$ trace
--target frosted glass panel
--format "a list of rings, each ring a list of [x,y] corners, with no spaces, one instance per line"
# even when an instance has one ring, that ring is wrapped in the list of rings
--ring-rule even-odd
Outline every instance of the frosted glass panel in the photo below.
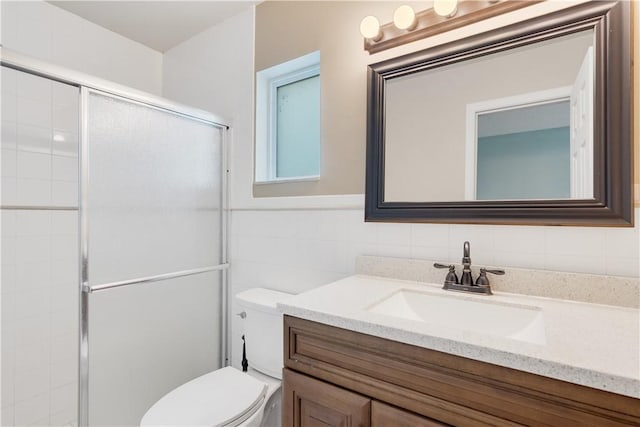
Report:
[[[88,143],[89,165],[88,198],[89,256],[89,280],[91,285],[215,265],[221,263],[221,161],[222,157],[221,130],[213,126],[164,111],[91,92],[88,104]]]
[[[138,426],[141,418],[149,407],[170,390],[194,378],[221,366],[219,358],[220,328],[220,271],[120,288],[92,294],[90,304],[89,426]]]
[[[277,146],[276,177],[281,178],[290,177],[319,175],[320,171],[320,76],[316,76],[278,87],[277,92]]]

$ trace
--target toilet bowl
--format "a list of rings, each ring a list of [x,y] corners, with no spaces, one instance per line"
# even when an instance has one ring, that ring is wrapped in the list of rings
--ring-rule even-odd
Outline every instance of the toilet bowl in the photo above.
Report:
[[[276,310],[276,304],[292,296],[291,294],[260,288],[255,288],[236,294],[236,300],[246,314],[244,321],[247,352],[250,367],[247,373],[232,367],[225,367],[200,376],[170,391],[147,410],[140,423],[143,427],[160,426],[182,426],[269,427],[280,427],[281,378],[283,365],[282,354],[282,315]]]

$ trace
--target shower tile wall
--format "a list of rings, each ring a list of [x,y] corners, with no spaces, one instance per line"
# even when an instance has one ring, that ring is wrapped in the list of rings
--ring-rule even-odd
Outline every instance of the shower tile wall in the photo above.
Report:
[[[77,406],[78,251],[78,219],[76,210],[18,209],[1,209],[2,264],[1,269],[2,331],[2,426],[25,425],[75,425]],[[2,67],[1,78],[2,206],[77,208],[78,192],[78,88]]]

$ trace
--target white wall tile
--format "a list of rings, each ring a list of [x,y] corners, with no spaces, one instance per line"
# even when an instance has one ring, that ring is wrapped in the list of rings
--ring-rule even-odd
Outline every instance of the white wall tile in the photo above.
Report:
[[[18,325],[16,340],[18,344],[22,342],[28,343],[49,337],[50,307],[50,291],[48,287],[30,288],[23,287],[19,284],[15,297],[15,301],[16,319],[20,319],[24,324]]]
[[[18,151],[17,158],[17,174],[18,178],[27,178],[32,179],[47,180],[51,179],[51,155],[46,154]]]
[[[463,225],[451,225],[450,234],[449,262],[460,262],[463,256],[463,245],[465,241],[470,241],[470,255],[473,265],[479,266],[482,265],[496,265],[494,253],[495,244],[494,241],[494,235],[495,227],[489,226]]]
[[[411,227],[406,224],[386,223],[381,223],[377,225],[378,231],[378,238],[377,243],[380,245],[405,246],[409,246],[411,241]]]
[[[52,262],[51,269],[51,285],[56,286],[65,285],[69,283],[76,283],[78,279],[78,264],[77,259],[75,262],[71,262],[68,260]]]
[[[615,257],[640,259],[640,226],[637,225],[633,228],[609,228],[605,230],[605,246],[604,250],[608,257]]]
[[[38,210],[30,211],[24,210],[26,211],[18,211],[16,218],[16,230],[15,234],[18,236],[40,236],[42,237],[50,235],[51,231],[51,211]]]
[[[17,121],[19,124],[30,125],[45,128],[51,128],[52,122],[52,111],[51,104],[46,104],[40,101],[19,97],[17,101]]]
[[[51,234],[56,235],[66,235],[77,236],[78,232],[78,213],[74,211],[52,211],[51,214]]]
[[[606,262],[606,274],[616,276],[640,277],[640,257],[620,257],[614,256],[612,257],[607,257]]]
[[[17,212],[9,210],[0,210],[0,235],[8,237],[9,236],[15,236],[17,233]]]
[[[79,125],[78,120],[78,106],[77,105],[53,105],[53,128],[57,131],[72,133],[77,133]]]
[[[65,386],[59,387],[51,390],[51,395],[50,410],[51,414],[69,413],[69,411],[75,409],[77,404],[77,386],[74,382]],[[55,424],[51,423],[51,425],[63,425],[61,424]],[[64,416],[68,418],[69,414]],[[72,415],[71,419],[73,419]]]
[[[1,96],[1,115],[2,121],[8,125],[13,123],[14,125],[18,121],[17,106],[17,95],[14,93],[9,93],[5,91],[0,92]]]
[[[53,205],[60,206],[78,206],[78,187],[77,183],[73,182],[57,181],[52,181],[51,186],[51,201]]]
[[[19,150],[36,152],[50,154],[51,152],[51,130],[50,128],[27,125],[19,123],[17,126],[17,146]]]
[[[2,349],[1,380],[2,382],[1,387],[2,407],[13,405],[15,401],[14,395],[15,347],[12,334],[5,327],[2,334]]]
[[[494,253],[495,265],[497,267],[502,267],[506,266],[510,267],[532,269],[539,269],[543,270],[547,268],[545,262],[545,257],[544,253],[534,253],[520,252],[496,250]]]
[[[2,205],[15,205],[18,203],[17,188],[17,178],[9,177],[2,177],[1,184],[1,199]]]
[[[7,236],[3,235],[1,239],[1,248],[2,258],[1,256],[2,265],[14,264],[16,263],[17,245],[17,240],[15,236]]]
[[[52,80],[24,72],[17,72],[18,97],[25,98],[30,100],[39,101],[43,104],[48,105],[52,103]]]
[[[52,342],[51,353],[51,387],[60,387],[76,381],[78,376],[77,372],[78,368],[77,363],[77,334],[69,334],[65,336],[59,336]]]
[[[595,257],[600,257],[604,259],[604,249],[606,229],[596,227],[592,228],[578,227],[545,227],[545,252],[550,259],[555,255]]]
[[[3,294],[14,292],[16,288],[17,278],[17,266],[14,264],[1,265],[0,270],[1,279],[0,286],[0,292]],[[3,305],[3,311],[5,308]]]
[[[448,247],[437,247],[415,246],[411,245],[411,259],[418,259],[431,260],[443,263],[449,263],[449,251]]]
[[[41,394],[30,398],[20,402],[16,403],[14,411],[15,411],[15,426],[25,426],[32,425],[47,418],[49,414],[49,393],[43,393]]]
[[[8,93],[17,94],[18,78],[19,72],[11,68],[3,67],[0,71],[0,78],[2,83],[1,88],[2,93]],[[2,24],[5,25],[5,20],[2,18]]]
[[[18,178],[17,183],[17,203],[20,205],[28,205],[45,206],[51,204],[51,180],[37,179]]]
[[[47,262],[51,260],[51,237],[47,236],[23,236],[18,238],[16,244],[16,259],[18,264],[30,263]]]
[[[52,82],[52,96],[53,104],[58,105],[65,105],[74,106],[78,105],[79,95],[80,95],[79,90],[77,87],[62,83],[56,82]]]
[[[2,171],[1,173],[2,177],[11,177],[15,178],[17,175],[17,154],[16,150],[3,148],[1,151],[1,167]]]
[[[77,410],[74,406],[74,408],[63,411],[55,414],[51,414],[49,423],[51,426],[72,427],[77,426]]]
[[[410,224],[411,242],[412,246],[447,248],[449,245],[449,230],[450,228],[448,224]]]
[[[606,261],[604,257],[600,255],[571,255],[547,253],[545,256],[545,270],[561,271],[603,275],[606,274]]]
[[[15,288],[18,290],[30,290],[42,288],[45,288],[51,285],[51,262],[48,258],[46,261],[40,261],[40,262],[28,260],[17,265],[16,282]]]
[[[51,259],[55,262],[69,262],[69,265],[72,265],[73,261],[77,259],[79,256],[78,240],[76,236],[62,235],[54,235],[51,239]]]
[[[16,367],[15,378],[15,397],[17,404],[34,397],[39,394],[43,394],[48,395],[48,392],[50,384],[50,367],[48,363],[46,363],[39,365],[33,365],[28,369],[24,369]],[[48,415],[48,409],[44,416]]]
[[[79,166],[77,158],[71,157],[53,156],[52,161],[52,176],[53,180],[66,181],[77,183],[78,181],[78,168]]]
[[[3,109],[2,113],[2,117],[0,133],[0,144],[2,148],[12,149],[16,149],[17,145],[17,123],[14,121],[9,121],[5,120],[5,112]],[[3,106],[4,109],[4,103]]]
[[[1,425],[4,427],[11,427],[15,426],[14,419],[14,406],[11,404],[6,404],[8,405],[4,406],[0,409],[1,415]],[[4,397],[4,393],[3,391],[3,395]]]
[[[65,132],[54,130],[52,140],[52,154],[62,156],[78,157],[79,148],[78,137],[76,133]]]
[[[380,242],[377,246],[377,251],[379,256],[393,257],[400,258],[411,258],[411,247],[408,245],[400,245],[380,244]]]
[[[527,254],[543,254],[545,251],[545,234],[542,228],[538,227],[520,226],[493,226],[492,231],[495,251],[506,253]]]

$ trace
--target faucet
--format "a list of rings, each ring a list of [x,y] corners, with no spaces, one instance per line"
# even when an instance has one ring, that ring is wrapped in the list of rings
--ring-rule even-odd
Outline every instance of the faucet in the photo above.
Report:
[[[470,286],[474,284],[472,274],[471,268],[470,247],[470,243],[467,241],[465,241],[463,247],[463,255],[462,262],[463,270],[461,279],[460,284],[466,286]]]
[[[445,279],[443,289],[447,290],[477,293],[487,295],[492,295],[492,293],[487,273],[499,275],[505,275],[504,270],[491,270],[484,268],[480,268],[480,274],[475,282],[472,276],[470,252],[470,243],[465,240],[463,247],[463,254],[462,263],[463,269],[460,281],[455,273],[455,266],[442,264],[438,263],[434,263],[434,267],[439,268],[447,268],[449,271]]]

